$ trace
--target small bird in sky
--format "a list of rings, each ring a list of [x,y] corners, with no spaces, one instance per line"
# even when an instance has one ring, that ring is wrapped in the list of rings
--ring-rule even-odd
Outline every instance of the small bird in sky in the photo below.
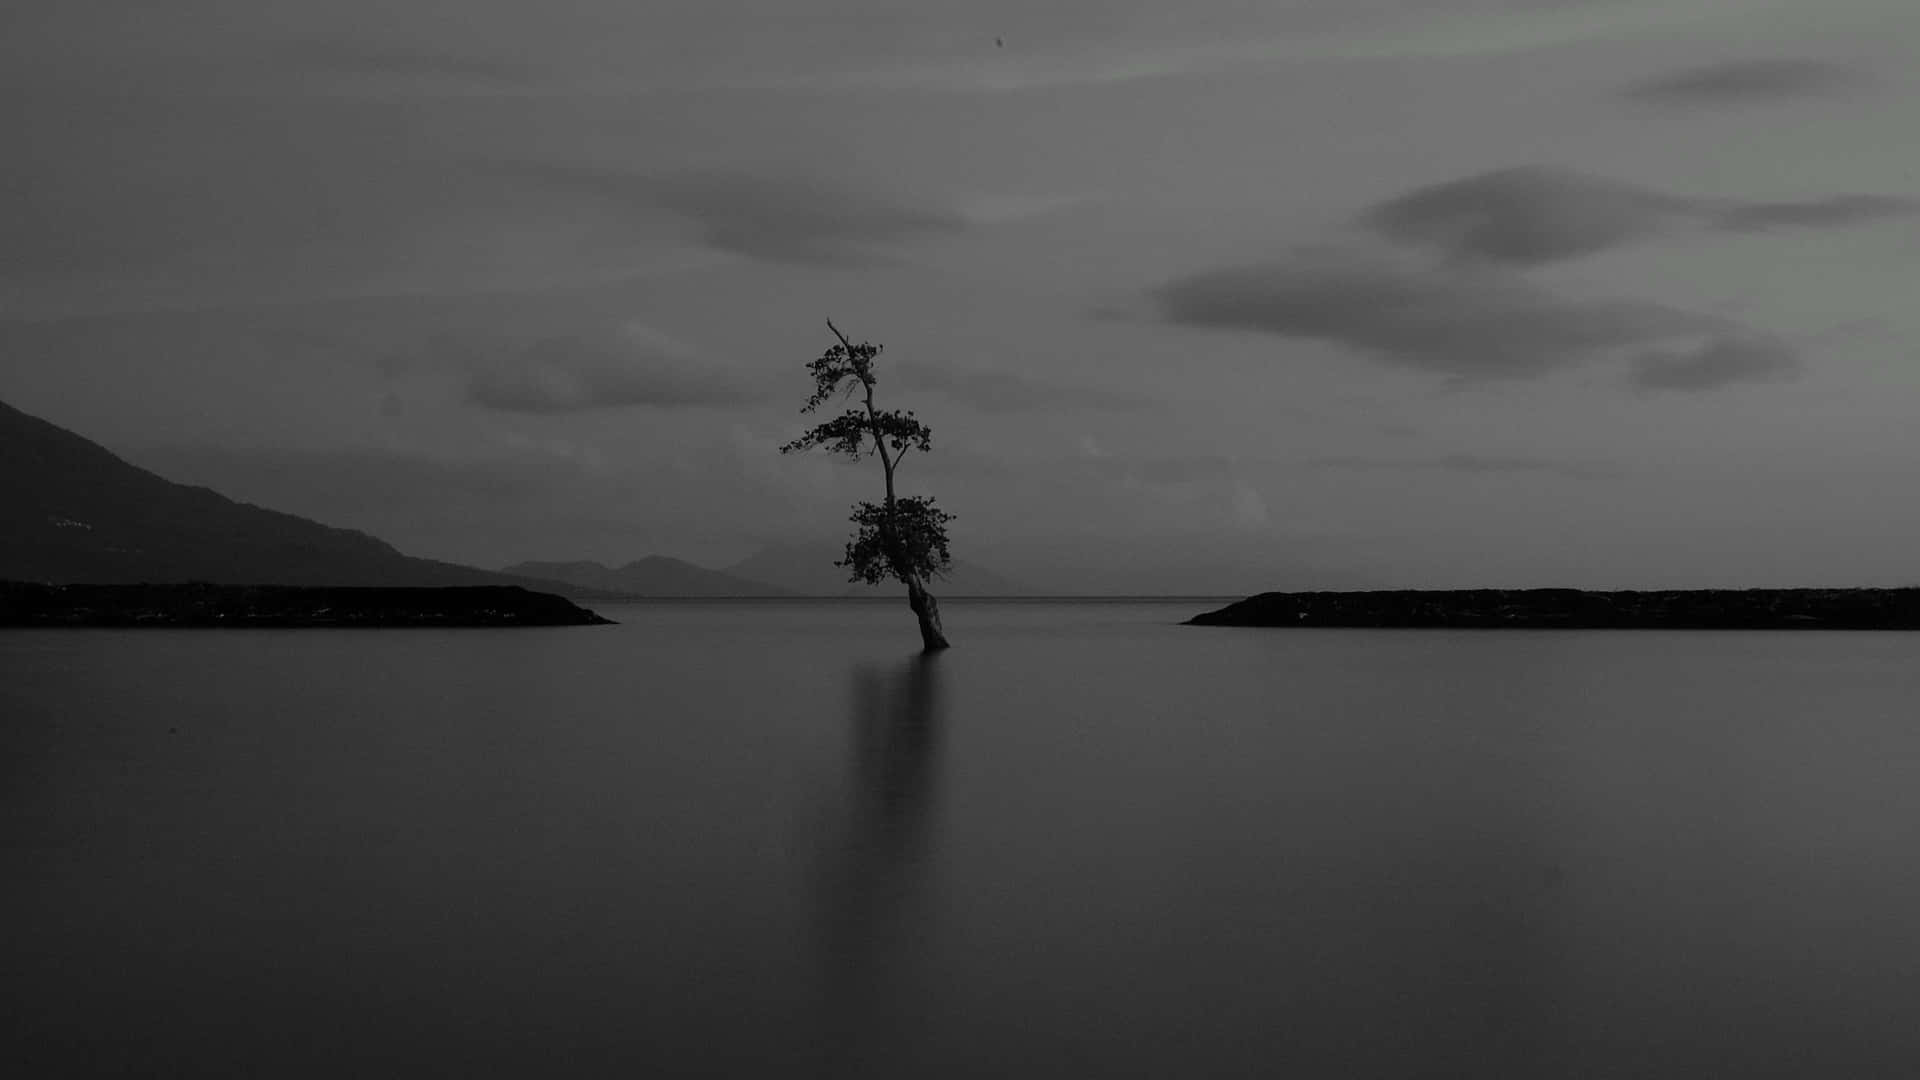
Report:
[[[996,48],[1004,48],[1004,40],[1000,37],[996,37]]]

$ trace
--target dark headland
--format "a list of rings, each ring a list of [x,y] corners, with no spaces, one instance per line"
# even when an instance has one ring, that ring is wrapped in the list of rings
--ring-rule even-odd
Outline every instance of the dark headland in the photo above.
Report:
[[[0,627],[340,628],[411,627],[513,627],[599,625],[610,621],[561,597],[511,586],[435,587],[319,587],[195,584],[51,585],[0,581]]]
[[[1920,588],[1796,588],[1788,589],[1617,591],[1561,589],[1503,589],[1264,593],[1189,619],[1189,625],[1276,627],[1558,629],[1790,629],[1899,630],[1920,629]]]

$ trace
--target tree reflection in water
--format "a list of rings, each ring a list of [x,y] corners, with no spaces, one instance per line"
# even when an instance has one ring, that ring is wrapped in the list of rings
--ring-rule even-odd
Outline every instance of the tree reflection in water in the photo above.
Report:
[[[942,733],[940,654],[921,654],[897,667],[865,666],[854,671],[850,692],[850,731],[845,805],[824,836],[818,934],[823,966],[823,1065],[828,1075],[885,1071],[913,1039],[914,1000],[924,989],[913,976],[929,930],[925,899]]]

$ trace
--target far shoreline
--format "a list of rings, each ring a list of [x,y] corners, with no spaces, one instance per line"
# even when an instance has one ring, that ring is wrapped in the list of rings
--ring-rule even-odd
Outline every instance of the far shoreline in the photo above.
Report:
[[[1261,593],[1187,619],[1186,625],[1236,627],[1459,629],[1878,630],[1920,630],[1920,587],[1863,588],[1779,588],[1599,591],[1568,589],[1380,590],[1370,591]]]
[[[209,629],[509,628],[607,625],[613,622],[558,595],[512,586],[403,587],[186,584],[81,584],[61,585],[0,581],[0,628]]]
[[[995,603],[1002,604],[1086,603],[1225,603],[1237,599],[1233,594],[1202,595],[1158,594],[1132,595],[951,595],[936,595],[941,604]],[[760,603],[798,605],[823,603],[896,604],[906,601],[904,590],[897,594],[866,596],[799,595],[757,596],[633,596],[599,601],[606,604],[639,605],[658,603],[689,604]],[[559,595],[569,595],[563,589]]]

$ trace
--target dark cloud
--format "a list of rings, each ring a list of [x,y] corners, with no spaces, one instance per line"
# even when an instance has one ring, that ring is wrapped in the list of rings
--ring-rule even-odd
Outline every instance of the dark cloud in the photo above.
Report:
[[[886,261],[905,242],[961,230],[967,223],[959,213],[909,203],[811,178],[716,170],[653,175],[611,168],[556,166],[519,167],[513,171],[529,179],[581,190],[615,205],[667,212],[696,224],[703,242],[711,248],[768,262],[820,266],[854,266]]]
[[[1631,385],[1642,391],[1704,391],[1741,383],[1782,381],[1796,376],[1801,364],[1792,350],[1782,342],[1766,337],[1726,335],[1689,350],[1654,350],[1635,359],[1630,376]]]
[[[1461,256],[1519,264],[1542,263],[1592,253],[1635,239],[1692,210],[1689,201],[1627,184],[1556,168],[1524,166],[1507,168],[1421,188],[1377,206],[1362,216],[1362,223],[1393,241]]]
[[[1154,403],[1147,398],[1099,387],[1061,383],[1014,372],[955,369],[916,364],[902,364],[893,369],[901,384],[908,389],[931,391],[989,413],[1052,412],[1080,409],[1115,412],[1134,412],[1152,408]]]
[[[633,406],[676,407],[719,406],[761,400],[765,395],[747,384],[739,375],[716,365],[699,363],[681,344],[640,326],[626,326],[512,342],[434,338],[420,355],[404,357],[388,365],[391,374],[420,369],[454,375],[468,401],[494,411],[537,414],[557,414]]]
[[[1625,91],[1630,99],[1656,105],[1735,104],[1826,95],[1860,86],[1867,81],[1861,72],[1832,62],[1807,59],[1771,58],[1728,61],[1693,67],[1637,83]]]
[[[1424,187],[1375,206],[1361,215],[1361,225],[1390,241],[1456,258],[1517,265],[1543,264],[1595,253],[1670,229],[1706,225],[1737,231],[1755,231],[1778,227],[1841,227],[1920,213],[1920,200],[1893,196],[1852,194],[1800,201],[1748,202],[1703,199],[1670,194],[1568,170],[1535,165],[1501,169]]]
[[[1778,227],[1840,227],[1920,214],[1920,199],[1894,196],[1860,195],[1845,195],[1823,199],[1749,204],[1721,211],[1714,216],[1714,223],[1721,228],[1738,231],[1760,231]]]
[[[1618,351],[1725,332],[1724,322],[1654,303],[1618,300],[1580,301],[1561,298],[1514,274],[1482,264],[1433,268],[1339,252],[1310,251],[1284,261],[1216,270],[1175,279],[1153,293],[1164,320],[1181,326],[1250,331],[1341,345],[1391,365],[1471,380],[1533,377]]]

